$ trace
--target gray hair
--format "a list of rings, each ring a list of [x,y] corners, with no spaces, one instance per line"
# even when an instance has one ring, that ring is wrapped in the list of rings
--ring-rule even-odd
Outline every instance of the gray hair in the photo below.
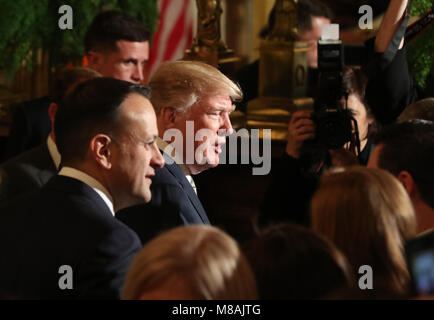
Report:
[[[205,63],[194,61],[173,61],[161,64],[150,81],[149,85],[152,89],[152,96],[151,101],[157,114],[165,107],[170,107],[181,113],[187,112],[191,106],[198,102],[202,97],[212,95],[226,95],[230,97],[232,101],[240,101],[243,97],[242,92],[239,86],[214,67]]]

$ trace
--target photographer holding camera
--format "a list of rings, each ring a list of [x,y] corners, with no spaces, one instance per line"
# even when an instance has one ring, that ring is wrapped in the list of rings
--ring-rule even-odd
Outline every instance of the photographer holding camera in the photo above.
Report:
[[[368,62],[365,72],[368,78],[358,69],[343,67],[343,56],[334,54],[343,51],[339,41],[331,42],[324,46],[326,54],[321,54],[321,44],[318,50],[318,63],[321,74],[321,65],[325,67],[323,71],[323,77],[320,76],[314,111],[299,111],[294,113],[289,123],[287,144],[284,156],[277,163],[273,163],[271,184],[266,193],[259,218],[259,225],[264,226],[277,222],[287,221],[309,226],[309,207],[311,196],[316,189],[319,177],[325,169],[331,166],[340,166],[352,164],[366,165],[373,147],[371,135],[376,129],[376,120],[383,125],[394,122],[401,112],[408,104],[417,100],[419,95],[408,71],[403,39],[408,20],[408,0],[395,0],[390,3],[376,37],[367,42]]]
[[[349,97],[342,96],[337,103],[342,110],[348,109],[350,114],[357,121],[357,131],[354,125],[351,130],[353,135],[351,141],[343,144],[343,149],[352,152],[353,155],[358,158],[360,164],[366,166],[372,146],[372,144],[369,138],[375,130],[376,126],[375,121],[367,104],[365,97],[365,92],[367,80],[361,70],[355,68],[345,67],[342,76],[342,86],[343,92]],[[316,128],[312,111],[296,111],[291,118],[288,129],[288,138],[285,152],[292,158],[299,159],[302,155],[305,142],[316,138]],[[331,153],[337,157],[343,152],[336,152],[337,148],[330,148]],[[356,147],[356,142],[357,138],[360,142],[360,154]],[[320,121],[317,115],[316,122]],[[354,136],[358,132],[358,137]],[[329,141],[331,137],[326,137]],[[315,151],[325,151],[320,149]],[[328,160],[333,160],[333,157]]]
[[[278,162],[273,164],[273,171],[271,184],[266,193],[258,223],[261,227],[277,222],[288,221],[306,226],[310,226],[309,215],[309,205],[311,196],[317,187],[318,179],[325,169],[335,166],[339,166],[359,164],[366,165],[373,147],[371,137],[376,129],[376,123],[365,100],[366,78],[360,69],[343,67],[341,89],[342,95],[337,102],[336,109],[341,110],[341,115],[348,115],[355,119],[357,124],[353,123],[350,129],[351,137],[350,141],[344,143],[338,148],[331,148],[324,139],[316,139],[319,133],[317,126],[327,127],[327,123],[337,128],[343,122],[336,122],[340,119],[321,119],[321,110],[309,111],[297,111],[292,115],[288,128],[288,135],[285,155]],[[340,136],[328,136],[329,144],[341,140]],[[331,128],[335,135],[341,133],[339,129]],[[360,141],[360,152],[358,152],[357,141]]]

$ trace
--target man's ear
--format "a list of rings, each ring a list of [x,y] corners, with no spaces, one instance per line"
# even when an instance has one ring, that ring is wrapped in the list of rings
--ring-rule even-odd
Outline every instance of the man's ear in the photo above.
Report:
[[[50,135],[54,142],[55,142],[54,126],[55,124],[55,116],[57,112],[58,108],[58,106],[56,103],[52,102],[49,106],[48,113],[50,119],[51,125],[51,130]]]
[[[159,113],[159,117],[163,123],[165,128],[173,128],[176,122],[177,118],[177,113],[174,107],[165,107],[161,109]]]
[[[56,115],[58,109],[58,105],[56,103],[52,102],[53,103],[50,103],[48,111],[48,114],[52,124],[54,124],[55,115]]]
[[[95,51],[90,51],[87,53],[88,67],[99,72],[100,72],[104,63],[104,56],[102,53]]]
[[[94,136],[90,142],[90,148],[92,156],[97,163],[102,167],[108,170],[112,168],[112,154],[110,148],[113,143],[110,137],[104,134],[99,134]]]
[[[397,177],[398,179],[402,184],[410,197],[414,197],[417,189],[413,178],[409,172],[405,171],[401,171],[398,175]]]

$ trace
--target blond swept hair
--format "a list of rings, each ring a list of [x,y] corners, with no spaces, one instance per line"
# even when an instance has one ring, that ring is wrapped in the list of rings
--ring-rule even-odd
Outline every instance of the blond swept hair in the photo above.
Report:
[[[218,95],[229,96],[234,101],[238,101],[242,99],[242,92],[239,86],[214,67],[205,63],[194,61],[181,61],[163,62],[157,69],[149,83],[152,90],[152,96],[151,101],[158,116],[159,111],[166,107],[174,108],[178,113],[184,113],[188,111],[190,107],[200,100],[203,96],[214,96]]]
[[[123,299],[138,299],[145,294],[163,287],[168,289],[173,285],[185,289],[186,296],[182,299],[252,299],[257,299],[256,283],[253,272],[235,240],[221,230],[211,226],[197,225],[178,227],[163,233],[146,244],[133,261],[125,280],[123,291]],[[163,292],[162,299],[167,299]],[[171,296],[169,291],[166,296]]]
[[[410,279],[406,264],[404,248],[405,240],[413,237],[416,233],[416,221],[411,201],[404,188],[392,174],[380,169],[374,169],[356,166],[329,173],[322,177],[319,188],[314,195],[311,203],[312,225],[313,229],[332,241],[347,257],[356,273],[361,265],[368,265],[372,267],[374,276],[374,289],[390,290],[399,294],[408,294]]]

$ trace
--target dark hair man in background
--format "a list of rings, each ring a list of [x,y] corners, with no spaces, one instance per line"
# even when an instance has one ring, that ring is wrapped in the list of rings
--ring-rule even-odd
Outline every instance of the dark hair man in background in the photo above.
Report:
[[[86,34],[84,42],[88,61],[88,66],[104,76],[140,84],[144,78],[143,72],[144,67],[149,57],[149,43],[150,35],[141,22],[130,16],[118,11],[103,11],[95,17]],[[47,114],[50,101],[50,97],[45,97],[25,102],[14,108],[14,114],[9,136],[6,142],[2,160],[6,160],[25,151],[38,146],[45,141],[51,129],[51,123]]]
[[[164,166],[164,161],[155,141],[158,136],[156,116],[149,99],[151,91],[148,87],[110,78],[95,78],[79,84],[61,105],[56,116],[55,131],[57,145],[62,158],[62,169],[36,194],[17,199],[3,209],[0,218],[0,292],[20,298],[119,298],[125,274],[133,257],[140,249],[140,242],[135,233],[113,217],[118,210],[140,203],[149,202],[151,198],[150,184],[156,169]],[[59,269],[63,265],[70,266],[73,273],[71,290],[62,290]]]
[[[418,227],[419,232],[434,228],[434,172],[433,168],[434,158],[434,123],[430,121],[420,120],[411,120],[409,121],[392,125],[384,129],[376,138],[376,146],[369,160],[368,167],[375,167],[387,170],[396,176],[400,181],[409,195],[414,207],[417,219]]]
[[[118,11],[104,11],[95,17],[86,34],[84,42],[89,67],[99,72],[104,76],[131,82],[136,83],[141,83],[144,79],[144,68],[149,58],[149,45],[150,33],[144,28],[143,24],[134,18],[128,15]]]
[[[50,94],[50,101],[48,112],[49,117],[52,124],[52,129],[45,142],[36,147],[21,154],[7,161],[0,166],[0,202],[8,201],[22,194],[36,191],[42,187],[49,179],[55,175],[59,167],[60,161],[60,155],[55,144],[54,125],[54,118],[61,100],[81,82],[100,76],[98,72],[88,68],[73,68],[61,70],[56,76]]]

